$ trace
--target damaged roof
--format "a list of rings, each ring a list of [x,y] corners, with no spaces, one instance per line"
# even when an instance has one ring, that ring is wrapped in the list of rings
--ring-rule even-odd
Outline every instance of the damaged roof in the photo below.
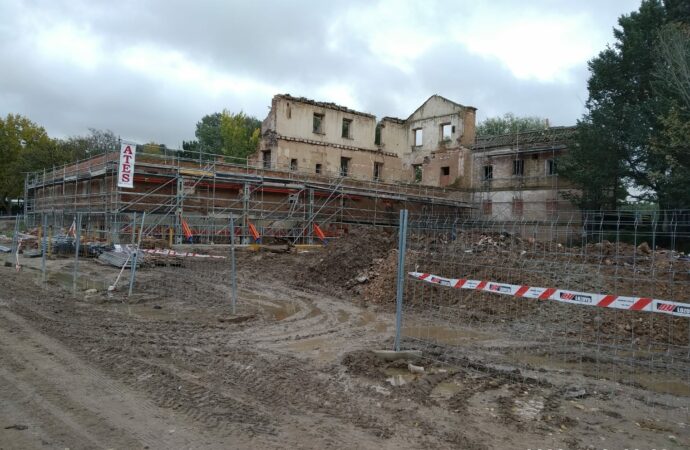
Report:
[[[562,126],[560,127],[552,127],[545,129],[524,131],[517,133],[513,133],[489,136],[478,136],[472,149],[479,150],[502,147],[537,147],[545,145],[554,145],[565,144],[569,140],[573,138],[576,128],[575,126]]]
[[[478,109],[472,106],[463,105],[448,99],[437,94],[432,95],[419,106],[413,113],[408,116],[407,121],[411,120],[412,117],[428,103],[433,99],[437,98],[450,104],[457,108],[464,109],[468,109],[476,111]]]
[[[387,121],[396,123],[401,124],[405,124],[406,122],[406,120],[394,117],[388,116],[386,116],[381,119],[382,123],[383,121]]]
[[[348,113],[362,116],[375,119],[375,115],[354,110],[347,107],[330,102],[321,102],[310,99],[303,97],[295,97],[289,94],[278,94],[273,98],[279,98],[298,103],[302,103],[329,109],[336,110]]]

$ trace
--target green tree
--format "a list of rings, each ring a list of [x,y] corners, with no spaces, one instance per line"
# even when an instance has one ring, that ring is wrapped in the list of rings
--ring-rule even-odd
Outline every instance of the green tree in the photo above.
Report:
[[[200,161],[213,159],[213,156],[211,154],[202,152],[200,143],[196,140],[189,141],[182,141],[182,149],[178,153],[179,157]]]
[[[62,152],[70,154],[72,160],[80,159],[84,159],[110,151],[118,150],[118,138],[112,131],[89,128],[89,134],[81,136],[72,136],[65,139],[58,140],[58,144],[61,148]]]
[[[585,183],[587,188],[574,191],[565,191],[560,194],[584,210],[616,209],[617,205],[626,198],[627,193],[623,178],[624,168],[615,143],[601,138],[607,135],[594,124],[584,121],[580,121],[573,139],[569,144],[570,151],[563,157],[558,160],[558,171],[560,175],[575,181],[581,186]]]
[[[24,184],[24,173],[63,164],[69,160],[69,156],[62,151],[55,141],[50,138],[44,128],[37,125],[24,116],[9,114],[6,118],[0,118],[0,206],[9,213],[11,209],[11,201],[22,196]]]
[[[655,93],[668,99],[668,108],[660,118],[661,133],[653,139],[651,145],[653,152],[666,163],[665,172],[659,178],[660,200],[666,208],[687,208],[690,204],[690,132],[690,25],[676,22],[664,26],[659,34],[658,49],[659,60],[657,67]]]
[[[494,117],[488,118],[479,123],[476,129],[477,136],[487,136],[513,133],[530,130],[543,129],[548,127],[548,120],[535,116],[519,117],[511,113],[507,113],[500,117]]]
[[[589,62],[590,76],[588,83],[589,96],[586,105],[587,111],[578,125],[577,142],[560,162],[564,176],[571,179],[582,191],[583,203],[579,206],[607,208],[621,203],[620,187],[627,187],[632,197],[642,200],[658,202],[663,209],[684,203],[687,207],[690,193],[687,189],[683,199],[677,196],[685,177],[675,168],[665,136],[672,116],[674,101],[668,86],[664,87],[658,77],[660,45],[659,35],[665,25],[672,23],[687,23],[690,13],[689,3],[678,0],[643,0],[639,10],[620,17],[614,31],[615,43]],[[605,180],[608,175],[613,178],[599,184],[591,180]]]
[[[203,116],[201,120],[196,125],[196,129],[195,134],[201,151],[207,153],[218,154],[222,152],[223,148],[223,139],[221,133],[221,125],[222,113],[215,113]]]
[[[221,120],[221,134],[223,142],[223,153],[228,156],[242,160],[246,158],[257,150],[260,138],[260,130],[261,122],[254,117],[248,116],[241,111],[235,114],[229,112],[226,110],[222,113]]]

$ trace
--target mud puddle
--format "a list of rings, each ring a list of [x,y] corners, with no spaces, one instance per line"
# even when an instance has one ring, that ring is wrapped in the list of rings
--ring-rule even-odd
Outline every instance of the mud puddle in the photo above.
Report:
[[[690,397],[690,383],[671,374],[667,374],[660,380],[658,375],[643,371],[628,371],[619,369],[609,370],[602,363],[574,362],[564,361],[563,356],[556,355],[551,357],[520,352],[509,355],[510,360],[518,364],[528,364],[538,368],[562,370],[577,372],[589,377],[602,378],[614,381],[624,378],[632,381],[651,391],[662,394],[669,394]]]
[[[447,327],[436,325],[428,325],[412,324],[403,327],[403,336],[419,339],[432,340],[440,343],[454,345],[462,342],[493,339],[493,337],[487,334],[471,330]]]
[[[431,392],[430,396],[437,399],[448,400],[454,396],[454,395],[462,390],[462,385],[457,382],[453,381],[445,381],[437,384]]]

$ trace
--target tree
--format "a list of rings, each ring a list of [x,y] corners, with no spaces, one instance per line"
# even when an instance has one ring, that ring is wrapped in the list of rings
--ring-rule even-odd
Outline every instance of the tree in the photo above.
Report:
[[[530,130],[543,129],[548,127],[548,120],[536,116],[522,117],[515,116],[513,113],[506,113],[505,116],[488,118],[478,124],[475,133],[479,136],[487,136],[513,133]]]
[[[69,160],[68,155],[62,152],[56,142],[49,137],[44,128],[39,126],[23,116],[10,114],[4,119],[0,117],[0,206],[10,214],[12,200],[20,197],[23,193],[24,181],[24,173],[63,164]]]
[[[687,176],[683,177],[674,163],[666,138],[675,102],[669,86],[663,87],[658,76],[660,45],[659,36],[665,25],[673,23],[687,23],[690,13],[687,3],[680,0],[644,0],[638,11],[619,17],[618,28],[614,29],[615,44],[605,49],[589,62],[590,76],[588,83],[589,96],[586,105],[587,111],[578,124],[577,143],[560,163],[568,169],[561,172],[582,190],[582,199],[598,199],[597,202],[584,201],[580,206],[605,208],[619,204],[621,199],[619,187],[626,187],[633,198],[658,202],[662,209],[689,202],[690,190],[686,190],[682,199],[677,196]],[[598,181],[607,175],[615,176],[604,186],[591,182],[594,175]]]
[[[666,208],[687,208],[690,203],[690,136],[690,25],[679,23],[672,23],[664,26],[659,34],[658,51],[659,59],[655,90],[660,95],[664,95],[668,100],[668,109],[659,120],[662,128],[660,135],[654,138],[651,144],[652,151],[663,157],[667,165],[664,175],[659,181],[660,189],[662,194],[661,198]]]
[[[215,113],[203,116],[201,120],[196,125],[196,130],[195,134],[201,151],[207,153],[218,154],[222,152],[223,146],[223,139],[221,133],[221,123],[222,113]]]
[[[584,210],[615,209],[620,202],[626,198],[627,192],[623,180],[624,168],[620,157],[616,152],[616,146],[613,142],[602,140],[603,131],[596,129],[597,125],[583,121],[579,121],[574,138],[569,144],[569,153],[558,160],[558,171],[560,175],[575,181],[580,186],[588,187],[577,191],[565,191],[560,194]]]
[[[231,113],[226,110],[222,113],[221,120],[221,134],[223,142],[223,152],[225,155],[243,160],[256,151],[259,143],[261,122],[254,117],[248,116],[241,111],[236,114]]]
[[[659,52],[659,62],[656,74],[658,83],[662,86],[662,89],[668,89],[670,93],[674,94],[680,104],[686,109],[690,109],[690,26],[678,22],[664,25],[659,34],[658,48]]]
[[[112,131],[89,128],[89,134],[84,136],[74,136],[59,140],[58,144],[61,148],[63,152],[70,154],[72,160],[89,158],[93,156],[118,149],[118,138]]]

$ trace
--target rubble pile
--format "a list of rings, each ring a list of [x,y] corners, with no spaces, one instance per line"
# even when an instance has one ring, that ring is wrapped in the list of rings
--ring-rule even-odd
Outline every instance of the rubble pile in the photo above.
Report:
[[[364,285],[377,276],[374,262],[385,258],[390,250],[398,245],[395,233],[382,229],[359,229],[355,228],[345,235],[329,243],[319,257],[309,262],[305,270],[298,274],[296,282],[297,286],[307,286],[316,283],[322,288],[341,294],[360,295]]]

